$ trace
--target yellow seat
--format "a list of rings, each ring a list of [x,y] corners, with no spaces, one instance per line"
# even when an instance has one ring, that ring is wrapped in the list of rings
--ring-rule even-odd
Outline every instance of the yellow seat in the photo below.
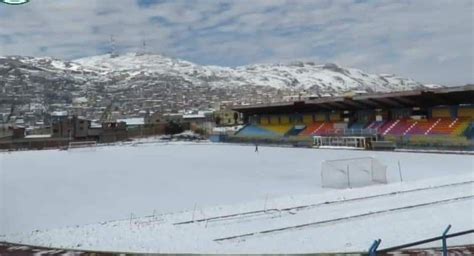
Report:
[[[474,118],[474,108],[472,107],[466,107],[462,108],[459,108],[458,111],[458,117],[461,117],[472,118],[470,119]]]
[[[270,131],[274,132],[278,134],[283,135],[289,131],[291,128],[292,130],[293,125],[289,124],[278,124],[274,125],[262,125],[261,127]]]

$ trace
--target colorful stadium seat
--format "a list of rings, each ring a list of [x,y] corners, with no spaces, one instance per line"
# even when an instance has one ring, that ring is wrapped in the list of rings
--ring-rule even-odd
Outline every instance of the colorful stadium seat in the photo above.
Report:
[[[462,135],[469,125],[469,121],[465,118],[458,118],[454,119],[448,118],[439,118],[415,120],[413,119],[404,118],[402,119],[397,119],[386,122],[379,130],[379,134],[384,135],[404,136],[415,135],[445,135],[458,136]],[[372,124],[368,126],[368,128],[376,126]]]
[[[301,136],[310,136],[314,134],[315,132],[319,131],[319,129],[326,123],[322,122],[316,122],[306,126],[306,129],[299,134]]]
[[[329,121],[327,122],[317,122],[313,123],[310,125],[308,125],[304,131],[299,134],[302,136],[311,136],[318,135],[316,136],[332,135],[336,133],[337,129],[334,128],[335,122],[331,122]]]
[[[474,137],[467,134],[471,132],[474,133],[474,124],[471,124],[473,119],[470,117],[461,117],[453,119],[449,117],[442,117],[445,112],[447,112],[443,108],[443,111],[438,110],[437,115],[441,117],[436,117],[428,119],[419,119],[403,118],[386,121],[374,121],[366,126],[362,123],[354,123],[349,129],[370,129],[377,130],[377,133],[388,138],[395,138],[405,136],[409,138],[413,137],[420,141],[424,141],[423,137],[427,137],[431,136],[436,137],[435,141],[440,141],[439,137]],[[258,125],[248,125],[236,134],[239,136],[258,137],[281,137],[298,136],[302,137],[319,136],[337,136],[342,131],[342,127],[344,123],[335,121],[320,121],[304,124],[297,125],[286,123],[287,119],[283,116],[266,116],[270,123],[285,121],[285,124],[271,124],[267,123]],[[469,108],[462,113],[465,114],[471,113]]]
[[[424,134],[427,135],[451,135],[454,131],[454,129],[458,126],[459,122],[457,118],[453,120],[454,119],[448,118],[436,118],[434,124],[429,128],[427,130]]]
[[[366,124],[364,123],[353,123],[350,127],[350,129],[355,129],[360,130],[365,128],[366,126]]]
[[[367,129],[373,129],[377,130],[381,128],[386,122],[387,121],[373,121],[373,122],[369,124],[366,128]]]
[[[276,133],[268,130],[256,125],[247,125],[247,126],[240,130],[236,135],[238,136],[257,137],[262,137],[260,136],[267,137],[272,136],[276,136],[280,135]]]
[[[406,135],[406,133],[413,129],[416,124],[416,121],[407,119],[408,118],[405,118],[401,119],[397,119],[386,122],[381,128],[380,126],[379,133],[382,135],[388,135],[401,136]]]
[[[293,128],[293,125],[289,124],[276,124],[272,125],[261,125],[260,127],[264,129],[272,132],[279,135],[284,135]]]
[[[305,130],[306,126],[304,125],[296,125],[286,133],[285,136],[296,136],[300,134],[301,132]]]
[[[465,118],[474,119],[474,107],[460,107],[458,110],[458,116],[461,117]]]

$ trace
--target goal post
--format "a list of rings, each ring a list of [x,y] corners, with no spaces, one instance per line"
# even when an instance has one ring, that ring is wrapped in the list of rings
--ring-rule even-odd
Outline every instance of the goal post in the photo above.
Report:
[[[321,167],[321,181],[322,187],[329,188],[338,188],[340,189],[367,186],[377,184],[387,184],[387,167],[381,163],[376,159],[372,157],[362,157],[360,158],[356,158],[340,159],[323,161]]]

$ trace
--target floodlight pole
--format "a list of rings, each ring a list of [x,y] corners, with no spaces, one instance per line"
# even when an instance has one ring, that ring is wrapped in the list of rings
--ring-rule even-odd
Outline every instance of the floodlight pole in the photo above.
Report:
[[[379,239],[374,241],[369,249],[368,254],[370,256],[375,256],[377,255],[377,251],[379,244],[380,246],[381,240],[382,239]]]
[[[349,165],[347,165],[347,173],[348,187],[351,188],[350,180]]]
[[[451,227],[451,225],[448,225],[448,226],[445,230],[442,235],[443,256],[448,256],[447,246],[446,237],[446,236],[449,231]]]
[[[403,180],[401,168],[400,159],[398,162],[399,175],[400,177],[400,182],[403,182]]]

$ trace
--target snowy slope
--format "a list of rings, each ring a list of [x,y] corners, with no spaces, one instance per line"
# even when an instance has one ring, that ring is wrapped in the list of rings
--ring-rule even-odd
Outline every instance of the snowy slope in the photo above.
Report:
[[[138,217],[131,215],[129,219],[110,221],[81,226],[32,232],[7,236],[5,240],[25,244],[89,250],[131,252],[191,253],[305,253],[328,252],[364,252],[375,238],[383,238],[382,248],[393,246],[437,236],[449,224],[453,225],[452,233],[474,228],[474,223],[469,211],[459,211],[474,208],[474,181],[470,175],[464,175],[382,186],[328,192],[319,194],[278,198],[235,205],[230,205],[186,211],[170,214],[153,214],[146,217]],[[472,243],[473,236],[470,235],[449,240],[450,245],[466,245]],[[440,246],[433,243],[423,247]]]
[[[213,66],[203,66],[186,61],[171,58],[157,54],[145,54],[129,53],[116,56],[106,55],[95,56],[71,61],[67,61],[46,57],[32,57],[20,56],[0,57],[0,90],[7,99],[17,98],[24,105],[17,107],[31,112],[30,104],[41,104],[46,109],[50,106],[86,105],[92,107],[87,117],[93,119],[100,117],[102,108],[109,106],[111,100],[130,116],[136,116],[143,107],[143,103],[148,100],[155,102],[152,111],[176,112],[185,109],[194,109],[203,110],[219,104],[224,101],[230,101],[236,104],[253,104],[279,102],[290,99],[296,95],[309,96],[321,96],[340,95],[355,91],[364,92],[384,92],[439,87],[435,85],[426,86],[414,80],[386,74],[369,74],[357,69],[340,67],[334,64],[317,65],[311,62],[295,62],[283,64],[259,64],[232,68]],[[78,104],[75,99],[86,99]]]
[[[453,224],[453,231],[469,228],[472,223],[469,211],[459,211],[459,208],[472,209],[473,199],[462,198],[472,196],[474,156],[465,155],[427,154],[265,147],[261,146],[258,154],[249,146],[198,143],[139,143],[122,145],[64,151],[51,150],[7,153],[0,153],[0,212],[3,216],[0,222],[0,240],[36,244],[121,251],[210,252],[255,252],[257,248],[295,252],[355,250],[364,249],[377,237],[384,239],[384,246],[400,244],[410,239],[420,239],[436,235],[448,224]],[[374,186],[349,190],[337,190],[321,188],[320,166],[323,160],[365,156],[373,156],[388,166],[388,185]],[[331,221],[331,225],[315,225],[287,232],[271,232],[264,236],[264,231],[364,214],[370,212],[381,212],[368,218],[354,218],[346,222]],[[173,223],[243,213],[250,211],[261,211],[255,214],[180,225]],[[409,237],[402,235],[407,226],[415,226],[416,221],[421,228]],[[338,243],[327,241],[329,233],[345,236]],[[399,183],[398,160],[401,165],[404,183]],[[354,201],[349,199],[377,195],[381,197]],[[411,191],[394,195],[383,195],[398,191]],[[238,235],[238,239],[214,240]],[[395,215],[382,212],[396,208]],[[320,206],[283,210],[306,205]],[[410,211],[402,209],[413,205],[418,206]],[[151,219],[142,216],[155,215]],[[268,247],[259,247],[263,242]]]
[[[194,84],[209,84],[213,86],[228,86],[251,85],[268,86],[281,89],[290,88],[311,89],[325,93],[332,93],[343,92],[352,90],[383,91],[405,90],[419,88],[424,85],[413,80],[386,74],[380,75],[368,74],[357,69],[340,67],[334,64],[317,65],[312,62],[296,62],[285,64],[264,64],[244,66],[233,68],[210,66],[202,66],[189,62],[154,54],[142,54],[130,53],[113,57],[109,55],[97,56],[75,60],[78,63],[90,69],[105,73],[116,71],[125,72],[131,76],[139,74],[164,74],[180,76]]]

